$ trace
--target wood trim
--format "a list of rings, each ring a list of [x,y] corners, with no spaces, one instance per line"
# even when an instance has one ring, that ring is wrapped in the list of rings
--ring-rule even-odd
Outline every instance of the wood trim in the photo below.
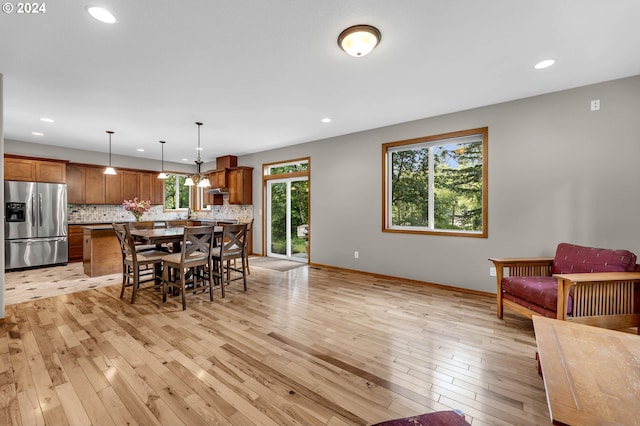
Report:
[[[312,237],[311,224],[311,157],[305,157],[262,164],[261,168],[262,184],[262,228],[261,233],[262,247],[261,249],[264,256],[267,252],[266,247],[266,207],[267,203],[266,198],[266,189],[267,181],[271,180],[288,178],[303,177],[307,177],[308,187],[308,210],[307,214],[308,218],[308,223],[310,231],[307,241],[307,259],[309,264],[311,257],[311,241]],[[276,175],[265,175],[264,173],[265,167],[281,164],[286,164],[304,161],[307,161],[308,167],[306,171],[295,172],[291,173],[284,173]]]
[[[118,171],[128,171],[135,172],[150,173],[159,174],[159,170],[153,170],[139,169],[120,167],[113,167]],[[70,165],[86,167],[100,168],[103,169],[107,167],[106,165],[102,165],[82,163],[70,162],[67,161],[67,164]],[[164,172],[168,174],[182,175],[186,176],[192,174],[187,172],[170,171],[165,169]],[[54,159],[50,161],[55,161]]]
[[[271,166],[281,164],[299,162],[307,160],[310,160],[310,157],[299,157],[301,158],[297,158],[283,161],[279,161],[267,163],[263,163],[262,166],[262,173],[264,176],[264,167],[267,166]]]
[[[333,266],[329,265],[314,263],[310,262],[308,266],[320,269],[329,270],[340,272],[349,272],[361,274],[375,278],[386,279],[390,279],[403,282],[403,283],[426,286],[448,290],[452,290],[484,297],[495,298],[495,294],[482,291],[435,283],[387,275],[352,269]]]
[[[44,161],[62,163],[69,163],[69,160],[57,159],[45,158],[20,155],[5,153],[4,156],[6,158],[13,158],[30,160],[39,161]]]

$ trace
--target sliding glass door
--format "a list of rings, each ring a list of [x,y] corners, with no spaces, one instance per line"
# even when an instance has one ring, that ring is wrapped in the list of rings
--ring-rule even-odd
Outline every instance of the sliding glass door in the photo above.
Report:
[[[267,217],[266,238],[267,256],[276,257],[304,262],[308,262],[308,239],[309,235],[308,216],[309,203],[308,178],[303,177],[268,180],[267,185]]]

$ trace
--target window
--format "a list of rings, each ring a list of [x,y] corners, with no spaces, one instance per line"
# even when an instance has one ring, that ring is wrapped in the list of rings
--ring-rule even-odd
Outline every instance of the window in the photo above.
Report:
[[[187,210],[190,206],[190,192],[189,187],[184,185],[187,177],[186,175],[169,174],[164,183],[164,210]]]
[[[297,174],[301,173],[304,174],[308,174],[309,168],[309,163],[308,159],[299,159],[297,160],[293,160],[289,162],[284,163],[272,164],[267,164],[263,166],[263,171],[265,176],[295,173]]]
[[[383,231],[478,237],[487,237],[487,158],[488,128],[481,128],[403,141],[383,144]]]

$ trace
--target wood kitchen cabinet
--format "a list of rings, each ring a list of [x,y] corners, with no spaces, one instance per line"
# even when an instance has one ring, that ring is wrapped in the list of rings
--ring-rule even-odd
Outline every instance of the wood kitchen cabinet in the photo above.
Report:
[[[93,167],[85,167],[85,199],[84,204],[105,204],[105,177],[103,168]]]
[[[164,205],[164,195],[165,181],[164,179],[160,179],[155,176],[153,180],[153,190],[151,196],[151,205]]]
[[[229,169],[222,169],[220,170],[216,170],[209,173],[208,177],[210,181],[211,188],[228,188],[228,175]]]
[[[122,204],[123,200],[123,175],[120,170],[116,175],[104,175],[105,179],[105,200],[103,204],[111,205],[115,205]]]
[[[130,170],[117,170],[117,175],[104,175],[104,167],[98,166],[70,163],[66,168],[68,191],[68,200],[69,204],[121,205],[124,199],[132,199],[136,197],[140,200],[151,200],[151,205],[162,205],[164,201],[164,180],[157,178],[157,174],[153,172]]]
[[[83,259],[83,232],[82,225],[68,225],[68,263],[77,262],[81,262]]]
[[[91,277],[114,274],[122,271],[122,254],[119,242],[112,225],[92,225],[90,226],[83,226],[83,265],[84,273]]]
[[[164,180],[159,178],[157,173],[140,172],[139,175],[139,199],[146,200],[150,200],[152,205],[164,205]]]
[[[252,204],[252,174],[253,168],[249,167],[237,167],[229,170],[228,176],[229,190],[229,204],[249,205]]]
[[[13,156],[7,153],[4,158],[4,179],[8,180],[38,182],[57,183],[66,183],[66,161],[62,160],[46,160],[36,159],[28,157]]]
[[[66,168],[67,180],[68,204],[105,204],[105,180],[104,169],[99,167],[76,164],[68,164]]]
[[[223,205],[223,194],[213,194],[206,191],[211,189],[215,189],[226,188],[227,182],[227,177],[228,169],[223,169],[210,172],[207,176],[210,182],[210,188],[206,188],[203,192],[203,205]]]
[[[134,171],[121,171],[122,179],[122,192],[120,202],[121,204],[124,199],[128,200],[133,199],[136,197],[140,200],[150,200],[149,194],[147,197],[142,197],[141,193],[140,182],[140,177],[142,173]]]
[[[85,189],[86,187],[85,182],[86,168],[79,165],[68,164],[66,167],[67,191],[68,204],[85,204]]]
[[[150,173],[139,173],[139,198],[143,200],[148,200],[152,201],[153,193],[153,180],[158,178]]]

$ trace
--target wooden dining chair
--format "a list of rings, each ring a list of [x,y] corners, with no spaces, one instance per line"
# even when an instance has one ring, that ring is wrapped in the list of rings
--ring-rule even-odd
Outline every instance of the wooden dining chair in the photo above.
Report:
[[[130,232],[129,223],[113,223],[112,225],[120,243],[120,247],[122,252],[122,286],[120,298],[124,297],[125,288],[130,286],[132,289],[131,304],[135,303],[137,293],[141,283],[153,280],[160,282],[161,277],[160,270],[162,258],[168,254],[163,251],[154,250],[138,251],[134,240]]]
[[[225,298],[225,284],[227,285],[232,281],[243,279],[244,292],[247,290],[246,273],[245,263],[244,259],[247,224],[225,224],[223,227],[221,242],[218,246],[212,249],[212,264],[211,268],[215,283],[220,285],[222,297]],[[231,260],[240,259],[240,268],[231,265]],[[232,279],[230,273],[235,272],[241,273],[241,275]]]
[[[166,302],[168,288],[172,288],[172,294],[177,290],[181,291],[182,301],[182,309],[186,310],[186,285],[192,285],[194,293],[200,289],[204,290],[208,287],[211,301],[213,301],[213,283],[211,271],[211,255],[214,239],[214,226],[194,226],[185,228],[180,252],[162,256],[163,271],[162,284],[162,301]]]

